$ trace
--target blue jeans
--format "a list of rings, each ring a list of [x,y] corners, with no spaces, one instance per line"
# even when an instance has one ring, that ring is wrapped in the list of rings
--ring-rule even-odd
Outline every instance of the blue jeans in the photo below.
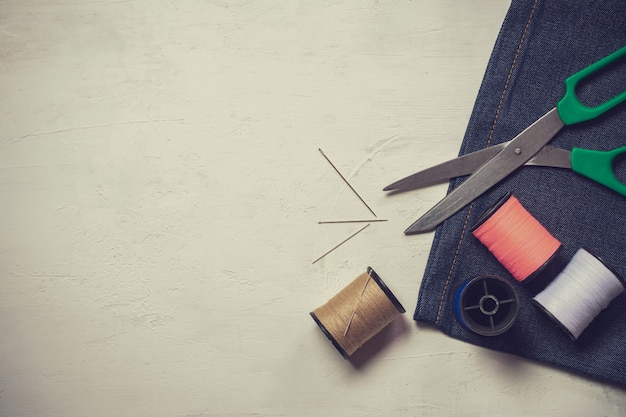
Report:
[[[626,296],[620,296],[590,324],[577,341],[573,341],[531,302],[532,297],[560,272],[579,248],[585,248],[604,260],[618,274],[626,278],[626,198],[566,169],[524,166],[437,228],[421,288],[414,319],[434,326],[452,337],[487,348],[510,353],[559,367],[597,380],[626,385]],[[592,63],[626,45],[626,6],[623,0],[608,0],[597,2],[578,0],[513,0],[500,32],[487,68],[460,151],[464,154],[509,140],[556,105],[564,93],[564,79]],[[564,245],[556,257],[531,284],[519,284],[494,257],[468,230],[478,218],[508,191],[512,192],[532,215]],[[502,335],[491,337],[478,336],[459,324],[454,313],[454,296],[460,285],[472,277],[488,274],[501,276],[513,284],[520,300],[519,314],[514,326]],[[551,145],[566,149],[574,147],[603,150],[626,146],[626,103],[597,119],[565,128],[552,140]],[[623,58],[618,65],[579,88],[578,97],[591,106],[607,99],[626,88],[626,63]],[[623,182],[626,178],[624,163],[616,169]],[[461,183],[462,178],[451,181],[450,189]]]

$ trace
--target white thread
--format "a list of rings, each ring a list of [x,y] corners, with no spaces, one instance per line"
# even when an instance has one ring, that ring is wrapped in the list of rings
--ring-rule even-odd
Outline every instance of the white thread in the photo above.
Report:
[[[584,249],[579,249],[570,262],[558,276],[541,292],[533,298],[540,305],[562,325],[563,325],[573,339],[577,339],[597,315],[610,304],[612,300],[624,291],[624,285],[618,277],[612,272],[598,259]]]

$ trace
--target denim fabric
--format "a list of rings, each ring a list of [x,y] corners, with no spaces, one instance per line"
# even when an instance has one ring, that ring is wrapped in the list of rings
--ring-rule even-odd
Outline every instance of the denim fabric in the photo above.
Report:
[[[495,350],[507,352],[559,367],[597,380],[626,385],[626,296],[620,296],[592,322],[577,341],[573,341],[531,302],[532,297],[560,272],[579,248],[583,247],[600,257],[620,275],[626,278],[626,198],[566,169],[538,167],[523,167],[437,228],[421,288],[414,319],[434,326],[454,338]],[[626,45],[626,8],[623,0],[584,1],[580,0],[514,0],[504,21],[487,68],[460,151],[464,154],[509,140],[556,105],[564,93],[564,79],[592,63]],[[512,192],[535,218],[563,244],[563,248],[545,270],[530,284],[518,284],[492,255],[468,230],[478,218],[508,191]],[[470,278],[486,274],[498,275],[512,282],[520,298],[520,311],[515,325],[506,333],[493,337],[478,336],[459,325],[454,313],[454,296],[460,285]],[[595,120],[565,128],[551,141],[552,145],[566,149],[574,147],[603,150],[626,146],[626,104]],[[626,66],[623,58],[619,64],[579,88],[579,97],[589,105],[596,104],[626,88]],[[623,182],[626,176],[621,162],[617,170]],[[463,181],[458,179],[451,182],[450,190]]]

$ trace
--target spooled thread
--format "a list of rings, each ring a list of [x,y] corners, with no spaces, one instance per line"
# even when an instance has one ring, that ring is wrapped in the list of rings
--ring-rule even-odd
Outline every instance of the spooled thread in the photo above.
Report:
[[[397,299],[372,268],[368,267],[367,272],[360,275],[326,303],[314,310],[310,314],[320,328],[342,355],[347,358],[390,323],[400,314],[406,311]]]
[[[625,291],[624,282],[599,259],[584,249],[579,249],[560,274],[542,291],[533,298],[533,302],[565,331],[575,341],[600,312],[606,308],[616,297]]]
[[[515,196],[507,193],[498,203],[484,214],[472,229],[472,233],[496,258],[513,276],[520,283],[533,277],[544,268],[562,246],[560,242],[545,229],[538,220],[527,211]]]

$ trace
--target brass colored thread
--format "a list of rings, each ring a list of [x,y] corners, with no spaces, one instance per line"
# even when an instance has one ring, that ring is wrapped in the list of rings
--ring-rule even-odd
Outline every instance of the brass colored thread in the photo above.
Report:
[[[360,275],[326,303],[313,311],[312,316],[329,337],[344,356],[350,356],[367,341],[394,320],[400,313],[404,313],[404,309],[386,287],[370,267],[367,272]],[[387,292],[382,289],[384,286]]]

